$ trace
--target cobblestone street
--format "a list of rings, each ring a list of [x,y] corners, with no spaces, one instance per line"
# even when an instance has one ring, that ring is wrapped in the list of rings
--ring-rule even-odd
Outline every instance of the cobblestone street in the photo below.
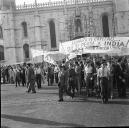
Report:
[[[14,85],[1,85],[1,126],[5,126],[8,128],[37,128],[54,127],[52,128],[59,127],[90,127],[95,126],[99,127],[104,126],[129,126],[129,90],[128,93],[128,97],[125,99],[120,99],[116,98],[112,100],[109,100],[109,104],[101,104],[101,100],[94,97],[87,98],[87,97],[82,96],[73,98],[73,99],[67,96],[64,96],[64,102],[58,102],[58,87],[56,86],[51,86],[49,87],[45,85],[42,89],[38,90],[36,94],[31,94],[26,93],[27,88],[25,87],[17,87],[16,89]]]

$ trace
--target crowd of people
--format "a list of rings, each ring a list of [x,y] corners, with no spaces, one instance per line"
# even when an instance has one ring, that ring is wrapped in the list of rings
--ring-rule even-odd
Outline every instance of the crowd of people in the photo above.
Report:
[[[45,67],[43,63],[37,64],[25,64],[25,63],[21,65],[20,64],[11,66],[1,66],[1,79],[2,83],[10,83],[15,84],[15,87],[20,86],[25,86],[28,88],[27,92],[29,93],[32,89],[32,93],[36,93],[35,85],[37,85],[38,90],[39,89],[43,86],[40,86],[45,83],[45,79],[47,79],[48,86],[53,86],[55,82],[58,85],[59,89],[59,102],[63,101],[63,94],[65,93],[69,95],[69,96],[73,98],[77,95],[81,95],[81,91],[84,87],[85,91],[85,94],[89,97],[94,95],[98,98],[101,97],[102,101],[102,103],[108,103],[108,99],[110,98],[114,98],[114,89],[117,89],[118,97],[122,98],[126,98],[126,89],[129,88],[129,58],[127,57],[109,57],[111,58],[94,57],[88,56],[90,57],[83,57],[73,59],[68,61],[69,62],[62,61],[62,63],[55,65],[51,64],[47,64]]]

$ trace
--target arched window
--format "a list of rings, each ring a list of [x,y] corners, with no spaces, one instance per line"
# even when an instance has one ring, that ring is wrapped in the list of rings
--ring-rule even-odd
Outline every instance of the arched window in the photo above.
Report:
[[[50,31],[51,44],[51,48],[56,48],[57,47],[56,42],[56,35],[55,28],[55,24],[53,20],[52,19],[49,23]]]
[[[24,44],[23,47],[24,55],[25,59],[29,58],[29,45],[28,44]]]
[[[28,36],[27,29],[27,23],[26,22],[22,22],[23,33],[24,37],[27,37]]]
[[[75,32],[82,32],[82,29],[81,20],[77,18],[76,20],[75,18]]]
[[[4,48],[1,44],[0,46],[0,61],[3,60],[4,60]]]
[[[0,28],[0,39],[3,39],[3,31],[1,25]]]
[[[103,15],[102,17],[102,21],[103,33],[104,38],[105,37],[109,37],[109,30],[108,17],[107,15]]]

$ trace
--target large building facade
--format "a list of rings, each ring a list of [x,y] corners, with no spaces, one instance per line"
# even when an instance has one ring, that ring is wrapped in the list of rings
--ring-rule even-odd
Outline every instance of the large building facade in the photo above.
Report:
[[[35,4],[18,6],[15,5],[15,0],[1,0],[0,7],[0,62],[9,64],[19,62],[24,62],[28,61],[32,59],[31,52],[31,48],[37,49],[48,50],[59,50],[59,43],[83,37],[112,37],[116,36],[129,37],[129,0],[66,0],[58,2],[52,2],[37,4],[36,2]]]

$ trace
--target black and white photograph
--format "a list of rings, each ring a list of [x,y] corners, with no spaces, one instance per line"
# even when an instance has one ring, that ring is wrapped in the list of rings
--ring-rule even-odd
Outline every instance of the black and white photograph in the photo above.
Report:
[[[1,98],[1,128],[65,128],[98,127],[129,127],[129,0],[0,0],[0,76]]]

